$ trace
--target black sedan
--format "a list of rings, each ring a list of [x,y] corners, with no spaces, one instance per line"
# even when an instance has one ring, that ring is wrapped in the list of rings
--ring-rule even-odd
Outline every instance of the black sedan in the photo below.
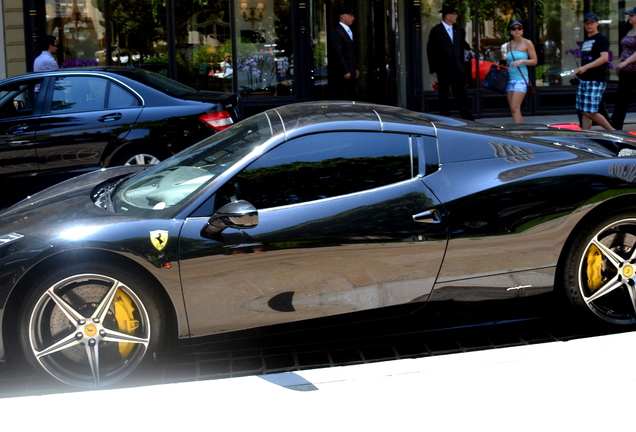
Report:
[[[602,323],[628,325],[636,322],[636,159],[617,155],[636,148],[636,141],[623,135],[542,128],[503,129],[415,113],[403,109],[365,104],[323,102],[291,105],[257,114],[157,165],[118,167],[86,174],[43,191],[0,214],[0,302],[3,357],[26,360],[37,369],[65,383],[79,387],[107,386],[122,380],[171,341],[187,346],[219,333],[404,304],[443,300],[484,300],[522,297],[559,290],[583,316]]]
[[[157,74],[140,69],[112,67],[98,67],[78,70],[67,69],[22,75],[0,81],[0,181],[11,188],[4,188],[0,203],[7,204],[58,182],[98,168],[127,164],[153,164],[233,124],[238,120],[235,111],[237,95],[229,93],[198,91]]]

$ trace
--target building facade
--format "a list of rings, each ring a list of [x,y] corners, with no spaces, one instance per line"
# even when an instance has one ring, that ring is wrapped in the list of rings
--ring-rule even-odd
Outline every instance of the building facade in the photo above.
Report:
[[[330,29],[337,24],[337,12],[345,3],[354,6],[356,20],[352,26],[360,74],[360,100],[405,107],[426,112],[437,112],[437,92],[432,88],[436,80],[429,73],[425,51],[430,29],[441,21],[442,0],[214,0],[2,0],[3,49],[0,55],[0,76],[5,77],[31,71],[34,58],[38,55],[37,38],[50,33],[59,39],[58,61],[62,67],[102,64],[142,67],[160,72],[197,88],[239,93],[242,114],[246,116],[270,107],[300,101],[330,99],[328,74]],[[537,92],[523,103],[524,114],[573,113],[576,84],[571,73],[578,66],[578,43],[584,39],[583,14],[590,11],[597,13],[601,20],[601,30],[610,40],[612,53],[617,59],[620,53],[619,40],[627,32],[625,11],[636,5],[620,0],[471,0],[455,4],[460,14],[458,24],[465,29],[471,50],[466,62],[466,79],[471,107],[477,117],[509,115],[505,97],[481,88],[479,83],[489,65],[500,60],[502,47],[510,38],[507,25],[515,19],[524,22],[525,36],[534,42],[539,59],[538,65],[530,69]],[[617,76],[610,70],[607,103],[611,106],[616,89]]]

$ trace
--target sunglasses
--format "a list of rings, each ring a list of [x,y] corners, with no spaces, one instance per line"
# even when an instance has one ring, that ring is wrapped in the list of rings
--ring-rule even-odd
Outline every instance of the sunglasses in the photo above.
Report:
[[[514,26],[516,27],[511,27],[511,30],[514,31],[520,31],[524,29],[522,27],[518,27]]]

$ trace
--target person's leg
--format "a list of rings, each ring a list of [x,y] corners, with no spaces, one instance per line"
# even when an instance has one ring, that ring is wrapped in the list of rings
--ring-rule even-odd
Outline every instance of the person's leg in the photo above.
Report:
[[[636,73],[632,73],[623,71],[619,75],[619,80],[617,92],[617,99],[611,119],[611,123],[614,128],[621,130],[623,129],[625,119],[629,106],[633,84],[630,80],[636,79]]]
[[[449,89],[450,83],[447,74],[437,74],[438,81],[438,85],[439,105],[440,114],[444,116],[450,116],[449,99]]]
[[[462,74],[458,74],[453,77],[451,84],[452,89],[454,98],[461,116],[464,119],[471,120],[475,120],[468,106],[467,96],[468,95],[465,82]]]
[[[579,84],[581,90],[583,84],[585,87],[583,93],[577,93],[577,109],[580,109],[583,113],[582,128],[587,130],[591,129],[593,122],[608,130],[612,130],[614,129],[607,119],[603,115],[598,112],[599,105],[601,101],[603,93],[606,87],[606,82],[587,82],[581,81]]]
[[[614,128],[603,115],[597,112],[598,113],[584,113],[583,124],[583,129],[591,129],[592,122],[596,122],[599,125],[605,129],[610,130],[614,130]]]
[[[521,106],[526,95],[524,92],[516,91],[510,91],[506,93],[508,102],[513,119],[513,123],[522,123],[524,122],[521,110]]]

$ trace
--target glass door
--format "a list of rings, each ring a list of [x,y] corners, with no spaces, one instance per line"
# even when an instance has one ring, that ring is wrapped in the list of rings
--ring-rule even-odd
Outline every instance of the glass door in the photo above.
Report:
[[[332,30],[339,25],[339,11],[345,4],[353,6],[355,20],[351,26],[354,40],[354,51],[360,76],[357,81],[359,93],[358,100],[384,104],[397,104],[395,71],[396,49],[398,42],[396,26],[397,19],[395,9],[398,2],[391,0],[379,0],[371,2],[359,0],[353,2],[316,0],[311,3],[310,13],[312,50],[312,98],[318,101],[332,98],[329,88],[328,70],[329,64],[329,40]]]

